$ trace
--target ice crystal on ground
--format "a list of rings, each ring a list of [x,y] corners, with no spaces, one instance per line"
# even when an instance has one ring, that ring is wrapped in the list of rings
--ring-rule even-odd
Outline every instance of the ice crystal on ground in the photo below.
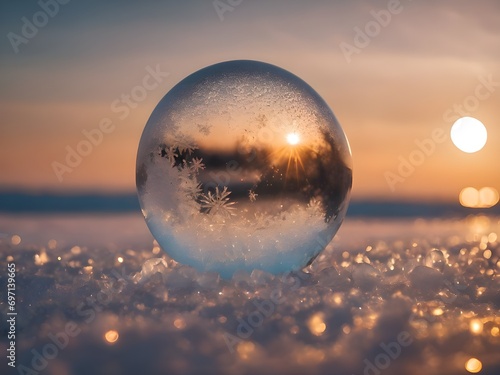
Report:
[[[0,227],[7,236],[0,236],[0,267],[7,269],[7,262],[16,263],[16,343],[17,365],[32,369],[40,363],[47,365],[43,373],[75,375],[197,374],[252,375],[310,374],[321,375],[367,374],[396,375],[430,374],[449,375],[462,374],[471,357],[482,362],[482,374],[500,374],[500,333],[498,272],[500,261],[500,219],[494,218],[479,227],[474,220],[402,219],[387,221],[350,218],[336,239],[308,268],[308,273],[298,272],[274,275],[261,271],[237,272],[232,279],[224,280],[214,273],[203,273],[174,262],[160,251],[138,215],[103,217],[24,217],[13,215],[0,217]],[[62,342],[67,327],[78,333],[52,358],[53,346]],[[431,264],[427,256],[438,248],[447,261],[436,264],[434,253]],[[120,335],[115,343],[108,342],[105,334],[112,329]],[[6,351],[10,344],[3,334],[0,349]],[[48,261],[40,262],[35,256],[46,252]],[[396,346],[399,337],[404,337],[406,345]],[[10,241],[19,234],[23,241]],[[5,310],[9,305],[0,303]]]

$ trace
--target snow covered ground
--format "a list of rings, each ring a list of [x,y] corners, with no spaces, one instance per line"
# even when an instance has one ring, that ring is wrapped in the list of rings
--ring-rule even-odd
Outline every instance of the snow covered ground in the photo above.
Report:
[[[221,280],[217,274],[201,274],[168,258],[153,241],[140,214],[109,216],[0,216],[0,285],[2,289],[0,332],[0,373],[72,375],[105,374],[421,374],[500,374],[500,290],[498,274],[500,267],[500,221],[498,217],[471,216],[462,220],[426,219],[377,220],[347,219],[334,240],[306,271],[274,276],[258,271],[237,274],[230,280]],[[8,366],[9,333],[7,293],[8,263],[15,263],[15,345],[15,369]]]

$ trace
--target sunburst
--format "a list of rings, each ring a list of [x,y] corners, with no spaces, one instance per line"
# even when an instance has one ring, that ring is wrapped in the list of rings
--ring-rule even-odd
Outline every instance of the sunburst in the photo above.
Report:
[[[286,160],[287,166],[285,174],[285,183],[289,178],[291,173],[295,172],[295,176],[298,181],[299,177],[299,168],[305,170],[301,155],[308,147],[304,146],[298,133],[293,132],[289,133],[285,136],[286,144],[275,151],[270,155],[273,159],[278,161],[282,161]]]

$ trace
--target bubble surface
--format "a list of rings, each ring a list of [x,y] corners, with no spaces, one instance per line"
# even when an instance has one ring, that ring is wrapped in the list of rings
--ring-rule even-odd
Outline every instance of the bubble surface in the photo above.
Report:
[[[237,270],[260,269],[274,274],[304,267],[331,241],[341,224],[347,209],[352,181],[351,153],[346,136],[329,107],[313,89],[298,77],[276,66],[254,61],[231,61],[210,66],[194,73],[177,84],[157,105],[146,125],[139,145],[136,180],[141,207],[149,228],[161,247],[175,260],[202,270],[215,271],[228,278]]]

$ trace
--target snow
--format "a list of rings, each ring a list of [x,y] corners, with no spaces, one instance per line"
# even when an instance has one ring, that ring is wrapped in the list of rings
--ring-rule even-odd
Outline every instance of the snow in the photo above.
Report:
[[[495,217],[473,216],[460,220],[428,219],[384,221],[372,219],[347,220],[332,243],[303,271],[278,275],[259,270],[248,272],[239,271],[229,280],[213,272],[202,273],[169,259],[152,239],[140,214],[119,216],[56,217],[0,216],[0,265],[5,271],[9,262],[16,263],[17,363],[38,373],[59,375],[120,374],[441,374],[466,373],[465,367],[474,357],[482,363],[482,374],[500,374],[500,328],[499,247],[500,219]],[[57,338],[63,337],[67,332],[73,333],[53,358],[31,362]],[[6,331],[2,327],[0,349],[4,354],[7,348]],[[5,318],[8,306],[3,298],[0,305]],[[6,272],[2,272],[0,285],[6,286]],[[11,369],[2,362],[2,374]]]

